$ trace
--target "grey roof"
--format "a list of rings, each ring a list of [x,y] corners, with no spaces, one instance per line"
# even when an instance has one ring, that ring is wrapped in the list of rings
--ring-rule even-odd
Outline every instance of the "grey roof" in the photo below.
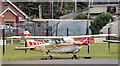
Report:
[[[120,32],[120,25],[119,27],[120,23],[120,19],[119,21],[113,22],[111,24],[111,31],[110,29],[111,33],[112,34],[118,34],[119,36]],[[109,23],[101,29],[100,32],[104,32],[102,33],[106,34],[108,33],[108,29],[110,24]]]
[[[81,10],[65,15],[63,16],[58,17],[61,19],[73,19],[75,16],[76,15],[79,13],[88,13],[88,8]],[[97,13],[98,14],[105,12],[106,12],[107,8],[108,7],[98,7],[100,8],[96,7],[92,7],[94,8],[90,8],[90,13],[93,14]]]
[[[77,12],[79,11],[75,12],[62,16],[58,17],[61,19],[71,19],[80,12]]]
[[[108,5],[109,6],[113,6],[118,7],[119,6],[120,7],[120,5],[116,4],[107,4],[103,5],[91,5],[90,12],[90,14],[100,14],[104,12],[105,13],[106,13]],[[88,8],[86,8],[82,10],[79,10],[75,12],[65,15],[58,17],[61,19],[73,19],[75,16],[76,15],[79,13],[88,13]],[[120,8],[118,9],[120,10]],[[118,10],[118,12],[119,12],[119,11]]]

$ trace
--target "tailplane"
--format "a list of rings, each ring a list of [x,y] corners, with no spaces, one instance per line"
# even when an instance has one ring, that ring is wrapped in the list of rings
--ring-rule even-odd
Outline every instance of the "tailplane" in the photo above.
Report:
[[[33,42],[37,42],[33,39],[26,39],[27,44],[29,47],[34,46],[33,43]],[[25,28],[24,35],[27,36],[31,36],[30,32],[26,29]]]

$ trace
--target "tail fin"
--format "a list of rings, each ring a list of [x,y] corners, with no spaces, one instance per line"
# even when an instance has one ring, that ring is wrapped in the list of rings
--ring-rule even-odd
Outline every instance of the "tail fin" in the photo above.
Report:
[[[33,42],[37,42],[33,39],[26,39],[27,45],[30,46],[28,47],[33,46]],[[31,36],[31,35],[27,29],[24,31],[24,35],[27,36]]]
[[[38,42],[33,39],[26,39],[27,44],[29,47],[33,47],[33,46],[37,45],[46,44],[43,42]],[[25,30],[24,33],[25,36],[31,36],[31,35],[28,30]]]
[[[31,36],[31,35],[28,30],[25,30],[24,33],[25,36]]]

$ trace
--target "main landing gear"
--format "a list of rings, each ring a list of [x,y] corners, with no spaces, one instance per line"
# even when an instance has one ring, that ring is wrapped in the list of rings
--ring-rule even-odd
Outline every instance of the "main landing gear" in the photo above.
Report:
[[[52,60],[53,57],[51,55],[47,58],[50,60]]]
[[[41,60],[52,60],[54,58],[50,55],[48,58],[43,57],[45,58],[41,58]]]
[[[73,55],[72,59],[78,59],[76,55]]]

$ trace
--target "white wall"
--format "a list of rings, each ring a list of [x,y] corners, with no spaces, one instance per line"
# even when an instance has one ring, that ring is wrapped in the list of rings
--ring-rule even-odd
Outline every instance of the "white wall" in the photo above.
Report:
[[[0,45],[3,45],[3,40],[0,40]],[[5,46],[6,44],[6,39],[5,41]]]

